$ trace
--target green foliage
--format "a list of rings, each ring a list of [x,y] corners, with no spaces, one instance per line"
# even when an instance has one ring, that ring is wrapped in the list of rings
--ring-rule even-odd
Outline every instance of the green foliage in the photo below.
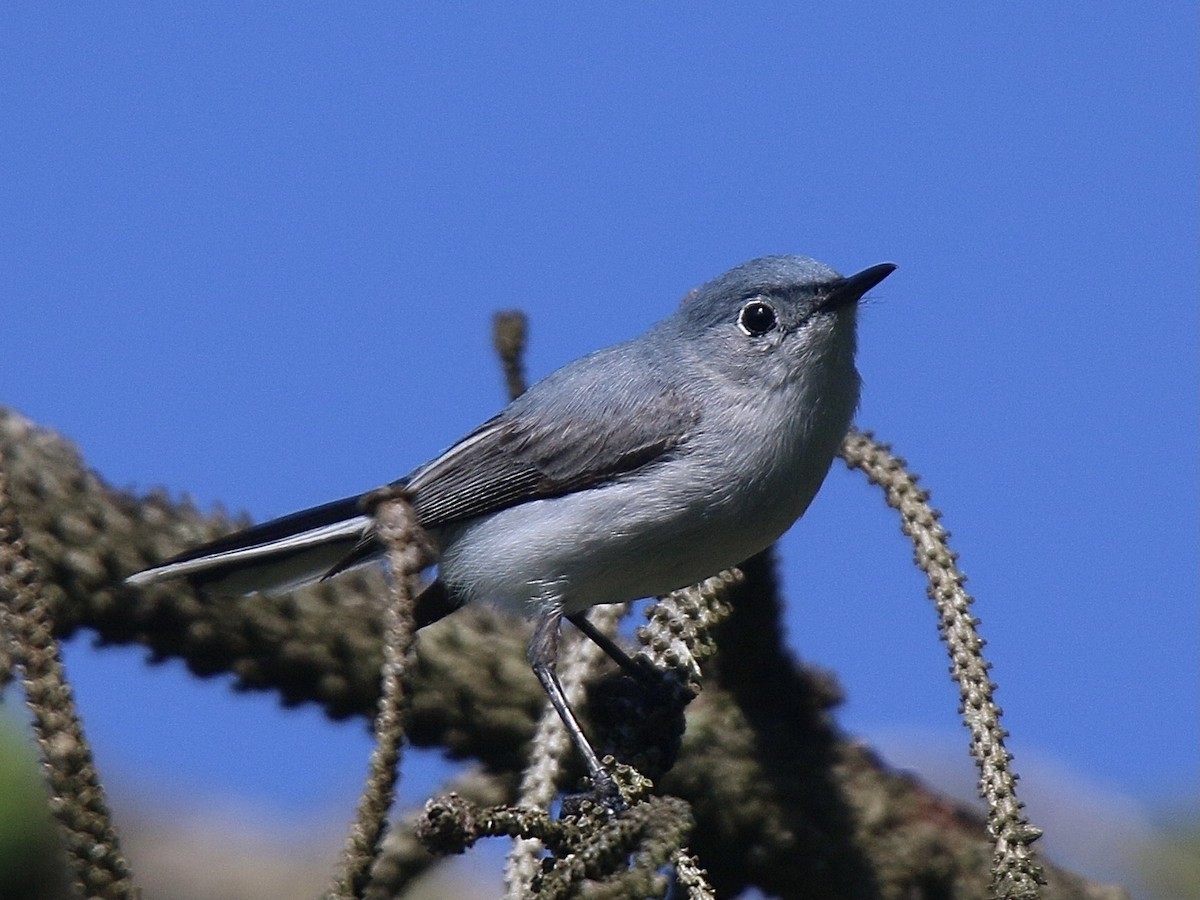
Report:
[[[9,716],[0,714],[0,898],[27,898],[33,900],[62,896],[61,863],[55,833],[47,808],[45,789],[38,772],[37,758],[32,746]]]

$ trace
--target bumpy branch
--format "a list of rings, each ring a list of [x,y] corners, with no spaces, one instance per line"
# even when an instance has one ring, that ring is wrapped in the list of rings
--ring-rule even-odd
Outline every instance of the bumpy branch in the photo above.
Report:
[[[368,777],[345,848],[342,869],[331,894],[331,900],[354,900],[365,896],[373,865],[379,857],[388,814],[393,804],[411,691],[408,673],[412,663],[411,652],[415,631],[414,602],[421,572],[432,562],[432,550],[404,491],[385,489],[372,497],[375,532],[386,548],[389,568],[389,589],[383,611],[384,626],[381,695],[375,721],[375,743],[370,760]]]
[[[23,673],[22,684],[50,790],[52,811],[59,824],[74,885],[84,896],[113,900],[136,897],[126,860],[120,850],[115,829],[62,665],[43,596],[43,583],[35,563],[29,558],[16,512],[10,503],[4,467],[5,454],[0,453],[0,643],[11,661],[18,663]]]
[[[1017,777],[1009,765],[1011,758],[1002,742],[1006,733],[1000,724],[1001,711],[993,699],[995,687],[988,674],[989,665],[982,654],[984,643],[976,628],[978,621],[969,613],[972,600],[963,587],[966,578],[957,567],[957,556],[948,546],[949,533],[939,524],[941,514],[928,504],[928,493],[917,486],[918,478],[907,470],[905,462],[867,433],[852,431],[844,443],[842,457],[850,468],[861,469],[872,483],[883,487],[888,504],[900,513],[902,531],[913,541],[915,562],[928,578],[927,593],[938,611],[940,632],[951,659],[951,673],[959,684],[962,703],[960,710],[971,735],[971,750],[980,771],[980,793],[988,806],[988,829],[995,842],[992,889],[996,897],[1014,900],[1038,900],[1045,877],[1029,846],[1042,834],[1026,820],[1016,793]]]
[[[733,613],[722,626],[703,694],[688,707],[688,724],[679,760],[658,787],[689,802],[696,822],[690,844],[719,896],[731,895],[751,884],[781,897],[913,897],[980,898],[988,893],[991,849],[981,819],[946,802],[905,776],[887,771],[867,749],[837,732],[830,711],[838,696],[831,678],[796,664],[784,645],[771,561],[764,557],[742,567],[748,577],[729,599]],[[277,691],[285,703],[317,702],[334,716],[370,715],[379,693],[382,582],[347,575],[318,589],[268,601],[205,602],[178,585],[138,594],[120,586],[126,574],[233,527],[228,515],[201,516],[190,504],[172,502],[162,493],[142,498],[111,489],[87,470],[70,444],[16,415],[0,410],[0,454],[9,475],[11,500],[24,528],[30,555],[45,574],[47,604],[59,636],[85,626],[106,641],[142,643],[161,657],[182,657],[197,674],[234,673],[243,687]],[[467,609],[421,631],[417,639],[409,736],[414,744],[442,747],[458,757],[474,757],[494,772],[520,771],[543,697],[523,658],[528,633],[521,626],[481,609]],[[1121,891],[1092,885],[1049,866],[1043,899],[1122,897]],[[426,864],[402,847],[388,862],[395,869]]]

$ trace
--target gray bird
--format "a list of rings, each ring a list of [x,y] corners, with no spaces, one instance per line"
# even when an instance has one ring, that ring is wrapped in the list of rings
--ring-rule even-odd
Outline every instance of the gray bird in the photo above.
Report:
[[[859,402],[860,378],[855,367],[857,303],[896,268],[885,262],[846,278],[814,259],[775,255],[744,263],[688,294],[676,312],[637,338],[584,356],[551,374],[435,459],[399,481],[439,553],[439,579],[427,593],[455,606],[485,599],[534,621],[529,661],[576,744],[598,790],[613,792],[613,784],[572,713],[555,672],[560,622],[565,616],[596,637],[583,615],[590,606],[664,594],[741,562],[773,543],[804,513],[822,483]],[[336,574],[383,555],[360,494],[297,513],[222,538],[129,577],[136,586],[179,576],[218,594],[277,592]]]

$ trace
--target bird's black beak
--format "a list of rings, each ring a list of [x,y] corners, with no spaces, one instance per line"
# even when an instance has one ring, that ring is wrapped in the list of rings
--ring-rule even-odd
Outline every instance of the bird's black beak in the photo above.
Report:
[[[839,279],[831,283],[827,293],[820,305],[822,309],[832,309],[856,302],[868,291],[880,283],[897,268],[895,264],[882,263],[866,269],[856,274]]]

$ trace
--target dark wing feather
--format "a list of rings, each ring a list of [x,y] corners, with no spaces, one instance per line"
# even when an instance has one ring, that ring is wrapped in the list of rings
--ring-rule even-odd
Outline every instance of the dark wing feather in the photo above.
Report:
[[[664,429],[660,433],[629,436],[618,444],[611,434],[581,440],[579,445],[570,444],[572,428],[565,423],[560,430],[519,422],[495,420],[471,436],[469,446],[452,448],[428,473],[419,471],[413,481],[415,507],[423,526],[433,529],[532,500],[558,496],[602,483],[641,468],[679,445],[687,434],[683,427]],[[678,421],[672,424],[682,426],[689,423]]]
[[[538,384],[542,397],[527,394],[413,476],[409,484],[418,515],[426,528],[436,528],[536,499],[547,498],[585,489],[627,474],[680,449],[700,418],[696,405],[675,388],[666,388],[645,369],[636,378],[626,374],[610,379],[580,377],[590,373],[566,370],[558,385]]]
[[[630,429],[630,420],[593,422],[587,429],[568,419],[556,421],[492,420],[425,470],[418,472],[411,483],[417,513],[426,528],[437,528],[532,500],[552,497],[591,487],[631,472],[663,456],[683,443],[696,419],[670,393],[662,393],[643,405],[639,412],[647,414],[646,429]]]
[[[677,389],[665,387],[653,361],[638,363],[627,354],[617,355],[612,347],[585,358],[542,381],[503,411],[405,480],[422,526],[436,529],[536,499],[549,498],[592,487],[630,473],[673,452],[681,452],[700,418],[698,406]],[[330,577],[382,551],[378,541],[369,532],[347,557],[326,575]]]

